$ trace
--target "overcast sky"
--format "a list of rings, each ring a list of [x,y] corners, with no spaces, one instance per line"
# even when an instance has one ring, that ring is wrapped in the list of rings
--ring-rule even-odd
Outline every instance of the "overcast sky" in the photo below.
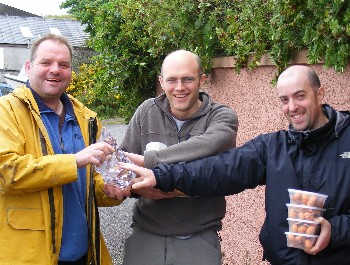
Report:
[[[0,3],[4,4],[32,13],[40,16],[55,15],[61,15],[66,14],[66,11],[59,8],[59,5],[65,0],[0,0]]]

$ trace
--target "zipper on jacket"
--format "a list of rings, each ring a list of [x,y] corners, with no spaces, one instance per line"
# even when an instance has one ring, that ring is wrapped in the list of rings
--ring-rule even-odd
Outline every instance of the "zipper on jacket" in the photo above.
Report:
[[[49,188],[48,191],[49,200],[50,210],[51,228],[51,237],[53,248],[53,253],[56,253],[57,249],[56,250],[56,245],[55,228],[56,224],[55,223],[55,212],[54,201],[53,188]]]
[[[54,197],[53,192],[53,188],[49,188],[48,190],[48,194],[50,211],[50,219],[51,237],[53,253],[56,253],[57,250],[56,245],[55,226],[56,226],[55,217]],[[48,154],[47,148],[46,146],[46,142],[42,133],[40,129],[39,128],[39,132],[41,147],[43,156],[49,155]]]
[[[95,260],[94,265],[100,265],[100,228],[99,213],[97,207],[96,199],[94,195],[94,182],[93,169],[90,165],[90,172],[89,181],[90,179],[89,188],[89,194],[87,204],[87,211],[88,227],[90,235],[90,239],[92,244],[92,250],[93,260]],[[90,118],[88,123],[89,139],[89,145],[96,143],[97,130],[98,130],[96,118]],[[95,217],[95,226],[93,227],[94,222],[93,217]],[[94,203],[95,207],[93,208]]]

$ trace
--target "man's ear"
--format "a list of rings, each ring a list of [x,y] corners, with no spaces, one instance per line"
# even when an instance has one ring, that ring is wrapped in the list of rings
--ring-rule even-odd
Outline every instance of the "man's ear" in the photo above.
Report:
[[[29,60],[28,59],[25,63],[25,70],[27,75],[28,75],[31,67],[31,64]]]
[[[208,77],[204,74],[203,74],[199,76],[200,82],[200,88],[201,88],[205,85],[207,78]]]
[[[322,85],[317,91],[317,97],[319,102],[322,102],[325,96],[325,94],[326,92],[324,87]]]
[[[164,86],[163,77],[160,75],[158,79],[159,79],[159,82],[161,86],[162,90],[164,90]]]

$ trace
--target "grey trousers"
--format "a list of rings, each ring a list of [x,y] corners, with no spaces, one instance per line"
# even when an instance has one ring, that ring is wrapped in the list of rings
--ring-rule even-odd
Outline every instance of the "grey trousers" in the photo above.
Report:
[[[208,230],[194,235],[186,239],[181,239],[171,236],[161,236],[149,233],[137,227],[133,227],[132,235],[126,240],[125,247],[123,265],[221,265],[221,248],[219,239],[216,232],[212,230]]]

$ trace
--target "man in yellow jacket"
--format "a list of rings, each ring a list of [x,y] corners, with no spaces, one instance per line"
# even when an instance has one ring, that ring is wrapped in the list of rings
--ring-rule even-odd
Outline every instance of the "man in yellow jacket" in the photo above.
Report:
[[[0,98],[0,115],[1,119],[0,138],[0,265],[31,264],[35,265],[62,264],[86,265],[113,264],[100,232],[97,207],[118,205],[122,200],[112,200],[103,194],[103,178],[93,170],[93,165],[99,166],[114,149],[110,144],[95,141],[99,136],[101,127],[95,113],[65,92],[70,83],[72,75],[72,47],[66,39],[60,36],[49,34],[33,43],[30,57],[25,66],[29,79],[25,87],[16,88],[13,93]]]

